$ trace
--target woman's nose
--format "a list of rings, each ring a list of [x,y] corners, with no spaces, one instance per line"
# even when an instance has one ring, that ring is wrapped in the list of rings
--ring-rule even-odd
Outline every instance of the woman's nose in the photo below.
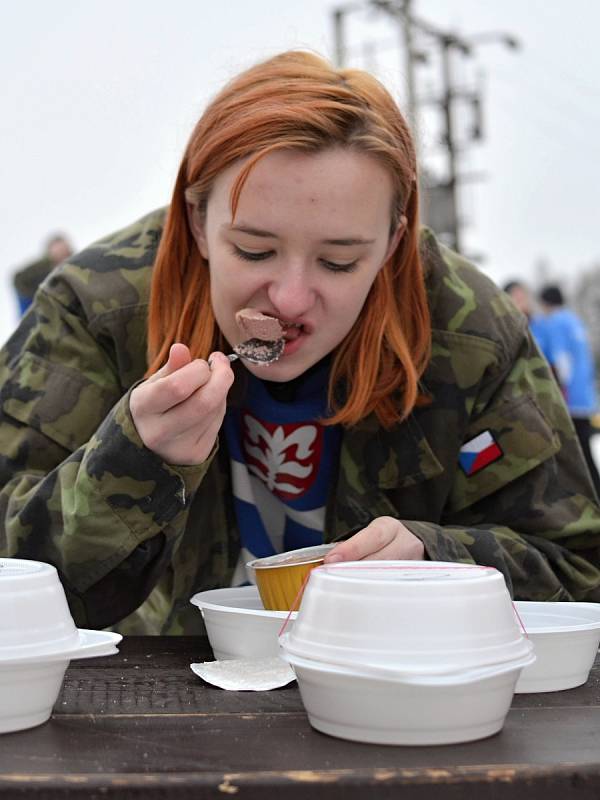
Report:
[[[310,310],[314,304],[316,292],[307,270],[292,267],[283,270],[270,284],[268,288],[268,294],[270,302],[281,318],[292,321],[302,316]]]

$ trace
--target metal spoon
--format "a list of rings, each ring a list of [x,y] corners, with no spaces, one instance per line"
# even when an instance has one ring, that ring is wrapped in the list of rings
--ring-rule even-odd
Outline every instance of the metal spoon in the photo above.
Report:
[[[285,339],[271,340],[267,341],[253,338],[233,346],[234,352],[226,355],[230,362],[240,359],[245,360],[252,364],[268,366],[278,360],[282,355],[285,344]],[[209,367],[212,367],[211,358],[208,362]]]
[[[274,340],[262,340],[257,338],[253,338],[233,346],[234,352],[227,356],[231,362],[239,358],[243,359],[253,364],[264,365],[272,364],[280,358],[283,352],[285,344],[285,339],[281,338]]]

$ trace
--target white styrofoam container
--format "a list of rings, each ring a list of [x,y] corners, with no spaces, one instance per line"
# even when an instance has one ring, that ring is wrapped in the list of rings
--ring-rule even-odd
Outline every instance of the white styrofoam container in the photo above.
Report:
[[[502,728],[513,697],[515,684],[523,666],[534,659],[531,654],[520,662],[466,672],[434,681],[433,677],[421,684],[417,675],[413,680],[399,679],[361,672],[360,667],[354,670],[304,659],[286,652],[284,647],[284,654],[296,674],[303,702],[311,725],[317,730],[340,738],[369,743],[400,745],[437,745],[472,741],[493,735]]]
[[[522,670],[515,691],[520,693],[560,691],[573,688],[586,682],[595,659],[600,641],[600,604],[580,602],[538,602],[516,601],[515,606],[536,654],[536,662]]]
[[[6,656],[14,657],[19,654],[37,656],[75,647],[78,643],[77,630],[69,610],[64,591],[55,568],[50,564],[22,559],[0,558],[0,660]]]
[[[241,587],[210,590],[195,594],[190,602],[199,608],[204,620],[208,637],[216,660],[273,657],[280,655],[278,635],[290,612],[280,611],[270,611],[264,609],[256,586]],[[286,630],[292,625],[298,613],[294,612],[290,618]]]
[[[341,666],[388,666],[394,670],[436,674],[520,660],[529,655],[532,649],[519,624],[503,575],[497,570],[478,566],[438,562],[392,561],[359,561],[320,566],[311,572],[296,621],[286,641],[286,651],[301,657]]]
[[[111,632],[77,629],[69,610],[64,591],[55,568],[46,563],[19,559],[1,558],[0,563],[0,733],[22,730],[41,724],[49,718],[60,691],[65,672],[71,660],[109,655],[117,652],[117,645],[123,636]]]
[[[0,734],[27,729],[41,724],[47,721],[51,715],[52,709],[58,697],[69,660],[48,662],[40,661],[8,666],[0,664]]]

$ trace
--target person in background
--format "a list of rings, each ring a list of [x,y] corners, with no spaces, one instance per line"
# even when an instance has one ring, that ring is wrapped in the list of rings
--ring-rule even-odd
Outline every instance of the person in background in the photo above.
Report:
[[[512,280],[503,285],[503,290],[510,296],[512,301],[519,311],[525,315],[528,321],[530,330],[543,352],[544,328],[544,318],[542,314],[535,312],[534,303],[531,290],[526,284],[516,280]]]
[[[49,237],[46,243],[44,256],[21,267],[13,276],[13,285],[16,293],[21,316],[30,306],[37,288],[52,270],[56,266],[66,260],[73,252],[71,244],[65,235],[58,232]]]
[[[503,289],[510,297],[517,309],[523,313],[529,320],[533,316],[531,292],[525,284],[515,280],[511,280],[504,285]]]
[[[600,476],[591,451],[590,440],[593,433],[591,418],[598,410],[598,401],[595,380],[595,367],[586,329],[584,323],[575,312],[566,307],[562,291],[557,285],[546,285],[539,293],[539,301],[543,313],[542,334],[540,345],[557,378],[562,391],[595,486],[596,491],[600,496]]]
[[[205,109],[186,146],[169,205],[86,248],[55,270],[35,295],[34,304],[0,354],[0,554],[48,561],[58,568],[76,622],[86,628],[117,626],[122,632],[192,634],[203,630],[201,616],[189,601],[194,592],[245,582],[247,560],[322,542],[337,542],[325,561],[400,559],[478,563],[499,569],[514,597],[531,600],[600,600],[600,508],[558,387],[532,340],[525,321],[504,293],[461,256],[444,247],[419,221],[419,185],[414,144],[407,124],[391,94],[372,76],[362,70],[338,69],[312,53],[287,51],[234,77]],[[244,339],[236,320],[243,309],[277,319],[283,329],[281,358],[268,366],[225,356]]]

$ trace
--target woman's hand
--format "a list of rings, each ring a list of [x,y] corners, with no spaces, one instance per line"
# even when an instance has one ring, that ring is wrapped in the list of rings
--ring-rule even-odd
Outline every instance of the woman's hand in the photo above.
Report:
[[[366,527],[345,541],[341,542],[327,554],[324,560],[324,564],[342,561],[367,560],[422,560],[426,557],[423,542],[413,534],[398,520],[391,517],[385,516],[376,518]]]
[[[182,344],[174,344],[170,349],[168,361],[160,370],[133,390],[130,397],[130,410],[137,430],[144,444],[166,462],[173,465],[196,465],[206,460],[213,447],[225,414],[227,393],[233,382],[234,375],[227,357],[221,353],[215,353],[210,356],[211,367],[206,360],[192,359],[188,347]]]

